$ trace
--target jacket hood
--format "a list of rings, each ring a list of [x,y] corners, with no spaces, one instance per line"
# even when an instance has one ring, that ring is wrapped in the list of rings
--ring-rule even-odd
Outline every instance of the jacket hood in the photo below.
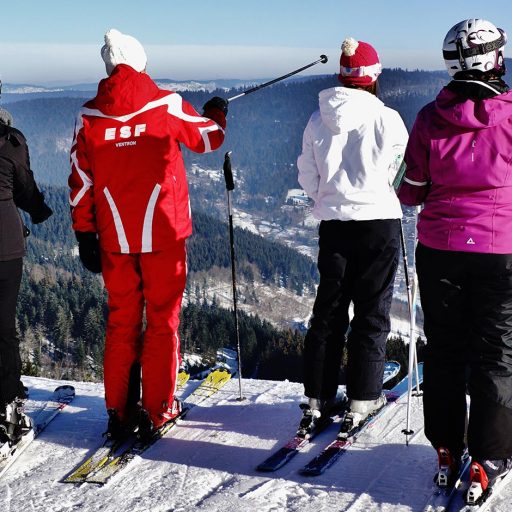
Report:
[[[384,106],[383,102],[374,95],[364,90],[342,87],[336,87],[324,90],[319,93],[319,108],[321,117],[324,124],[334,133],[339,133],[342,131],[348,131],[357,128],[369,120],[375,118],[378,112]]]
[[[450,123],[464,128],[477,129],[498,125],[508,118],[512,117],[512,91],[494,96],[489,98],[477,100],[466,98],[445,87],[439,93],[435,101],[435,108],[439,115]]]
[[[150,101],[157,98],[159,91],[158,87],[146,73],[138,72],[129,66],[124,64],[119,64],[114,70],[110,76],[100,81],[97,94],[93,101],[95,106],[107,115],[120,116],[137,111]]]

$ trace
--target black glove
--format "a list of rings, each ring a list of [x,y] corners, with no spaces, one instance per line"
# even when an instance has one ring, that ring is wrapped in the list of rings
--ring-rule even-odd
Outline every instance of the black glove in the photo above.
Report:
[[[206,102],[203,107],[204,115],[206,117],[210,117],[206,114],[213,108],[218,109],[226,116],[228,112],[228,102],[226,99],[216,96]]]
[[[43,222],[49,218],[53,213],[50,207],[46,204],[44,200],[44,196],[36,187],[32,196],[30,203],[30,207],[28,210],[33,224],[38,224]]]
[[[31,216],[31,220],[33,224],[38,224],[43,222],[49,218],[53,213],[52,209],[45,203],[43,202],[42,204],[37,211],[32,213]]]
[[[96,233],[90,232],[80,232],[76,231],[75,234],[77,240],[79,244],[79,256],[84,267],[88,270],[94,273],[101,273],[102,269],[101,264],[101,257],[99,243]]]

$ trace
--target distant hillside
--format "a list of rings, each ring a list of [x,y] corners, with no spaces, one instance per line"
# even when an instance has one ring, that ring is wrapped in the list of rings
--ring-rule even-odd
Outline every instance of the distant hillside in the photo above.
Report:
[[[317,107],[317,97],[320,90],[338,84],[334,74],[310,79],[285,81],[238,99],[230,104],[227,134],[224,148],[233,151],[233,158],[237,166],[247,170],[246,182],[247,192],[254,195],[282,197],[288,188],[297,186],[295,163],[301,147],[302,133],[310,115]],[[29,141],[34,169],[42,181],[59,185],[64,184],[68,174],[68,155],[77,111],[84,101],[84,97],[45,97],[36,99],[17,101],[8,105],[17,125],[26,135]],[[407,125],[411,125],[419,108],[432,99],[447,80],[447,73],[435,72],[392,70],[386,68],[381,77],[382,96],[387,103],[401,112]],[[228,97],[240,92],[241,87],[229,90],[221,89],[211,91],[183,92],[182,95],[200,111],[204,103],[214,95]],[[185,156],[188,164],[195,162],[205,167],[218,168],[222,165],[222,155],[215,153],[208,155],[196,155],[185,150]]]
[[[300,295],[306,290],[312,292],[318,280],[318,273],[315,265],[311,259],[279,243],[272,242],[245,230],[235,227],[234,238],[238,269],[247,279],[254,279],[255,271],[263,281],[292,289]],[[67,189],[56,187],[48,187],[45,191],[46,200],[54,211],[54,215],[44,223],[34,226],[27,222],[33,233],[28,239],[28,260],[34,263],[43,263],[51,259],[51,264],[66,271],[80,274],[84,272],[77,257],[71,253],[76,243],[71,227],[68,202]],[[190,272],[208,271],[213,267],[230,268],[230,245],[227,221],[223,222],[202,212],[193,212],[193,234],[188,241],[188,268]]]

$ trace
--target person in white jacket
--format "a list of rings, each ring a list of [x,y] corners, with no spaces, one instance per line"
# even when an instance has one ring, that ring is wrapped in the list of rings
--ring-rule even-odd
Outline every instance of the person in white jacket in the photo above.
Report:
[[[349,409],[341,428],[342,432],[348,432],[371,413],[379,409],[385,402],[382,391],[386,341],[390,330],[390,310],[395,276],[399,257],[401,208],[392,184],[402,160],[408,138],[407,130],[399,114],[377,98],[377,79],[382,70],[378,55],[370,44],[347,37],[342,46],[339,80],[343,86],[322,90],[319,95],[319,110],[313,113],[304,131],[302,152],[298,159],[299,183],[314,202],[313,216],[320,221],[318,266],[320,281],[304,348],[304,387],[308,403],[302,404],[304,414],[297,434],[306,437],[331,413],[336,398],[343,350],[346,340],[348,357],[346,380]],[[349,319],[349,305],[353,303],[353,319]]]

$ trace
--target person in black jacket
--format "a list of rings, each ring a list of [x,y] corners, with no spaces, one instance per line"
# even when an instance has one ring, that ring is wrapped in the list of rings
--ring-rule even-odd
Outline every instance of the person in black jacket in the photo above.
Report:
[[[22,259],[25,254],[25,237],[29,232],[22,222],[18,208],[27,212],[34,224],[41,223],[54,213],[45,203],[43,195],[37,187],[30,166],[29,155],[26,139],[20,131],[12,127],[12,116],[5,110],[0,107],[0,454],[3,446],[13,446],[31,426],[29,419],[23,412],[23,405],[26,397],[24,387],[20,379],[21,373],[21,360],[15,324],[16,307],[22,273]]]

